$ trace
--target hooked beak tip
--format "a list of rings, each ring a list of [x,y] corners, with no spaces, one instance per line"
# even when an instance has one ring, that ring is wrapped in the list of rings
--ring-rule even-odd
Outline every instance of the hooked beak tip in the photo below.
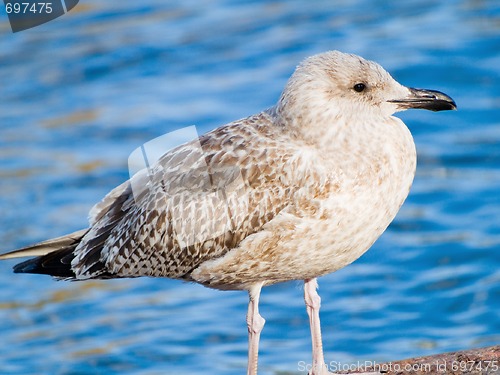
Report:
[[[389,100],[389,102],[398,104],[399,109],[408,109],[412,108],[421,109],[425,109],[433,111],[456,110],[457,106],[455,102],[451,97],[444,93],[439,91],[424,89],[408,88],[409,94],[407,97],[393,100]]]

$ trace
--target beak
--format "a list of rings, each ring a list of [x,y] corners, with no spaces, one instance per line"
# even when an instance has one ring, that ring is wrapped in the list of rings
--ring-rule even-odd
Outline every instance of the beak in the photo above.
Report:
[[[455,101],[447,95],[439,91],[422,89],[408,88],[409,92],[408,96],[404,98],[394,100],[390,100],[387,102],[396,103],[401,110],[412,108],[425,109],[433,111],[452,110],[456,110],[457,107]]]

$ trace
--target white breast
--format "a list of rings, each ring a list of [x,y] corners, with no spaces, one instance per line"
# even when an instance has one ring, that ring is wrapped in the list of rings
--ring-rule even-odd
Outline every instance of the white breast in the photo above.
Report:
[[[293,197],[290,205],[260,231],[246,238],[239,246],[220,258],[206,262],[191,274],[198,282],[225,289],[239,289],[258,281],[268,284],[290,280],[311,278],[333,272],[352,262],[364,253],[383,232],[393,219],[407,196],[414,176],[416,161],[416,153],[412,138],[406,126],[397,118],[391,118],[382,133],[368,134],[364,137],[357,137],[357,141],[326,149],[307,147],[298,150],[295,159],[290,159],[284,175],[291,183],[301,187]]]

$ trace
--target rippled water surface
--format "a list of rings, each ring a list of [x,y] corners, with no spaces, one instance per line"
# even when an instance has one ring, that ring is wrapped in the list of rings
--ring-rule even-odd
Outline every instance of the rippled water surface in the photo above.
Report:
[[[412,1],[396,2],[370,1],[210,1],[109,1],[83,0],[70,14],[37,28],[12,35],[5,13],[0,14],[0,246],[1,252],[85,227],[87,212],[105,193],[128,177],[127,156],[139,145],[169,131],[194,123],[202,132],[273,105],[295,65],[306,56],[329,49],[349,51],[379,62],[405,85],[437,89],[452,95],[460,109],[456,112],[411,111],[400,115],[413,131],[419,154],[419,166],[412,192],[393,224],[367,254],[350,266],[320,279],[320,293],[323,299],[322,318],[326,359],[346,364],[359,360],[381,361],[500,343],[500,9],[497,1]],[[45,276],[11,274],[12,261],[0,262],[0,374],[240,374],[245,372],[247,340],[245,320],[247,297],[245,292],[221,292],[166,279],[140,279],[74,283],[56,282]],[[267,321],[261,340],[260,374],[301,374],[298,361],[310,362],[310,342],[308,321],[303,304],[300,282],[273,286],[262,291],[261,312]]]

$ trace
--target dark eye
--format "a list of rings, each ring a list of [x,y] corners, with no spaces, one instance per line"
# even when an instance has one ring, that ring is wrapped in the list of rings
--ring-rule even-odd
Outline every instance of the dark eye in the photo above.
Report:
[[[356,92],[361,92],[365,90],[366,89],[366,85],[362,83],[358,83],[354,85],[353,88]]]

